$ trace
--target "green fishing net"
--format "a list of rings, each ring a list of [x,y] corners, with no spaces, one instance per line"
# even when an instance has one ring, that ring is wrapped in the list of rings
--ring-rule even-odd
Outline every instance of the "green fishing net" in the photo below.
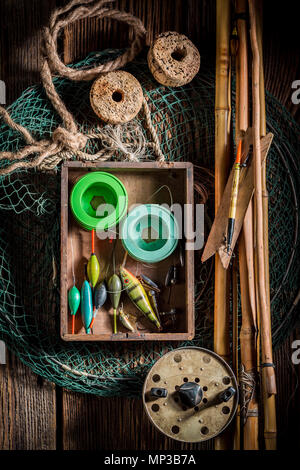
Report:
[[[139,394],[145,375],[156,359],[172,348],[179,347],[178,343],[66,343],[61,340],[59,334],[60,313],[59,290],[60,243],[60,168],[55,171],[44,173],[37,170],[23,170],[0,178],[0,205],[1,217],[0,240],[0,335],[9,348],[36,373],[53,382],[70,390],[106,396],[135,396]],[[300,277],[298,221],[299,213],[299,127],[275,98],[267,94],[267,112],[268,130],[276,134],[268,158],[268,186],[270,198],[269,225],[271,298],[274,346],[279,346],[297,321],[297,309],[295,304]],[[157,131],[165,157],[172,161],[192,161],[195,165],[214,170],[214,65],[203,56],[199,76],[190,84],[176,89],[160,86],[152,77],[144,58],[137,59],[125,68],[141,81],[151,112],[152,121]],[[61,122],[40,85],[27,90],[8,108],[12,118],[30,130],[36,139],[47,138]],[[195,269],[196,291],[196,335],[193,341],[181,343],[212,348],[213,336],[213,260],[201,265],[200,258],[201,252],[197,252]],[[56,89],[83,131],[98,124],[89,104],[90,82],[71,82],[65,79],[54,78]],[[1,122],[0,131],[0,151],[16,151],[25,145],[22,136]],[[87,68],[112,58],[118,52],[109,50],[91,55],[73,67]],[[206,233],[213,217],[213,194],[206,205]],[[141,112],[137,119],[144,130],[145,137],[149,139],[144,117]],[[95,151],[100,142],[93,140],[88,143],[89,151]],[[156,158],[148,149],[148,158]],[[213,182],[207,180],[208,187]]]

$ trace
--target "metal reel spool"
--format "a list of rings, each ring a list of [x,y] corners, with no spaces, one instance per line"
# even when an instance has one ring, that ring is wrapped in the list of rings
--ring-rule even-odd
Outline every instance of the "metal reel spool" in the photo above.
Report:
[[[236,379],[229,365],[219,356],[213,352],[202,348],[190,347],[176,349],[166,354],[157,361],[147,375],[143,389],[143,401],[146,412],[150,420],[160,432],[173,439],[184,442],[202,442],[217,436],[227,427],[234,417],[238,404],[238,388]]]

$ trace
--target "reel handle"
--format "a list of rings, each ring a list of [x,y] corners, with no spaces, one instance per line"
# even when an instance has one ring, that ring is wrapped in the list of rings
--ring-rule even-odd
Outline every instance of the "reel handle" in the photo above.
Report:
[[[151,388],[150,393],[150,395],[157,398],[166,397],[167,397],[168,393],[168,391],[166,389],[162,388]]]
[[[233,387],[231,386],[226,389],[227,390],[222,391],[219,395],[220,402],[228,402],[236,393],[236,389]]]

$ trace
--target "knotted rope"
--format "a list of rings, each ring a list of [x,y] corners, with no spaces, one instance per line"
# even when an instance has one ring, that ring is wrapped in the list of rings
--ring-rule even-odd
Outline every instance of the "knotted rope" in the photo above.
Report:
[[[119,150],[116,146],[116,140],[111,138],[104,128],[97,128],[85,134],[80,132],[73,116],[68,110],[56,90],[51,77],[56,75],[76,81],[95,79],[101,73],[112,71],[124,66],[135,58],[144,45],[146,37],[146,31],[142,21],[128,13],[106,8],[113,0],[72,0],[69,4],[54,11],[50,18],[49,26],[43,29],[43,60],[41,70],[41,80],[46,93],[54,108],[62,119],[63,125],[58,127],[52,134],[51,138],[37,141],[26,128],[14,122],[5,109],[0,106],[0,114],[8,126],[22,134],[28,146],[17,152],[0,152],[0,160],[8,160],[12,163],[0,169],[0,175],[9,174],[17,169],[38,167],[43,170],[50,170],[54,168],[62,161],[75,157],[80,160],[87,161],[104,161],[110,159],[114,151]],[[61,29],[78,20],[92,17],[113,19],[127,24],[133,28],[135,37],[130,46],[123,54],[113,60],[90,69],[78,70],[72,69],[64,65],[58,56],[57,47],[57,39]],[[156,131],[152,123],[150,111],[145,97],[143,103],[146,125],[153,141],[146,144],[155,152],[159,161],[163,162],[164,158]],[[100,139],[111,144],[110,148],[105,147],[95,154],[86,153],[85,148],[89,139]],[[134,161],[138,161],[138,156],[133,154],[126,145],[122,145],[121,150],[125,158]],[[128,135],[128,130],[125,125],[123,133]]]

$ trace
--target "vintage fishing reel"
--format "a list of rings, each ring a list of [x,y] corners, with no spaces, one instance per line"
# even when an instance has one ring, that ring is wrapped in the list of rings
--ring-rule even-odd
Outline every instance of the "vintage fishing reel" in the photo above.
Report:
[[[238,388],[236,379],[230,367],[220,356],[206,349],[193,347],[176,349],[166,354],[156,362],[146,377],[143,389],[143,401],[146,412],[150,420],[163,434],[176,440],[186,442],[200,442],[216,437],[229,425],[235,415],[238,403]]]

